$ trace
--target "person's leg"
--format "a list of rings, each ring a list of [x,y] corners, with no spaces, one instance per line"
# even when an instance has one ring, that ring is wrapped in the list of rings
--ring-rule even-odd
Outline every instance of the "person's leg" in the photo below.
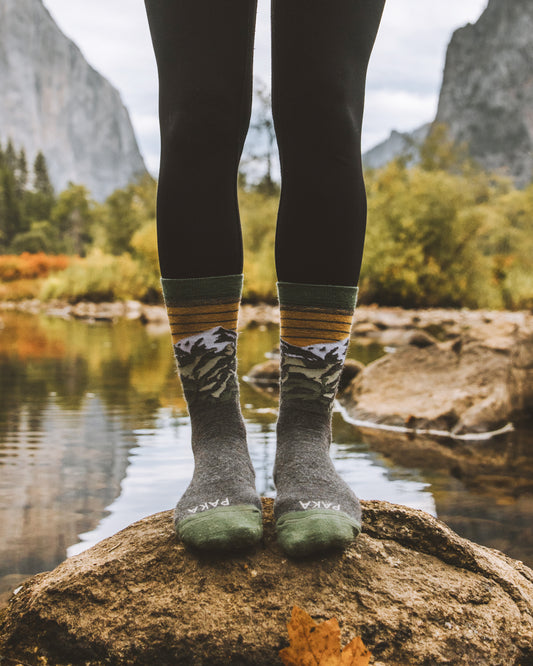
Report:
[[[274,122],[281,160],[282,186],[276,233],[276,262],[281,324],[281,379],[275,468],[277,532],[282,547],[292,555],[304,555],[349,543],[360,530],[361,511],[358,499],[334,469],[329,454],[332,406],[346,355],[356,298],[366,224],[366,197],[362,173],[360,140],[367,66],[383,10],[384,0],[272,0],[272,101]]]
[[[250,119],[252,96],[252,62],[257,0],[145,0],[158,69],[160,97],[161,158],[157,205],[157,233],[163,292],[167,308],[178,369],[191,420],[195,468],[192,481],[175,508],[175,530],[186,544],[205,549],[231,549],[256,543],[262,533],[261,504],[255,488],[255,475],[247,448],[246,431],[240,408],[236,361],[237,325],[243,278],[242,240],[237,197],[238,165]]]

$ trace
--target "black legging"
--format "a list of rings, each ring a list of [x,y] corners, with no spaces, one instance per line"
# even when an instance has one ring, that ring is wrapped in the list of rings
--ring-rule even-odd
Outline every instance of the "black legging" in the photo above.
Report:
[[[366,197],[362,173],[360,142],[366,72],[385,0],[272,0],[271,17],[272,60],[272,109],[281,163],[282,189],[277,221],[275,255],[278,280],[318,284],[354,285],[358,283],[366,225]],[[157,205],[159,260],[163,277],[179,278],[237,274],[243,271],[243,248],[237,196],[238,166],[250,120],[252,100],[252,66],[257,0],[145,0],[159,75],[159,103],[162,146]]]

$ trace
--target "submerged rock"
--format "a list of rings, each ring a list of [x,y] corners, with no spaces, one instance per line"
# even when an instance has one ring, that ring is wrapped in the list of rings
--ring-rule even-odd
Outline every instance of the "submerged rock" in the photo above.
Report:
[[[346,552],[308,561],[293,561],[282,554],[275,541],[271,515],[272,500],[264,500],[265,512],[265,542],[254,552],[224,558],[200,557],[185,550],[175,539],[170,511],[149,516],[54,569],[28,580],[0,616],[0,653],[3,658],[32,665],[45,663],[138,664],[235,664],[272,665],[280,663],[278,651],[288,644],[286,627],[293,605],[298,605],[318,620],[336,617],[340,623],[344,642],[359,634],[373,654],[374,664],[485,664],[494,666],[533,663],[533,571],[499,552],[469,542],[426,513],[382,502],[364,502],[364,532]]]

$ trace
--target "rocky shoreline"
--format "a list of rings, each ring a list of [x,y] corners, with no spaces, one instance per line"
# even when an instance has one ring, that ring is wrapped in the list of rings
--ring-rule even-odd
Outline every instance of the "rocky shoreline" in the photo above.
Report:
[[[352,340],[359,345],[379,344],[389,353],[366,366],[352,360],[347,361],[339,388],[338,399],[347,420],[361,427],[375,427],[400,433],[451,437],[461,439],[492,437],[512,429],[513,422],[531,421],[533,417],[533,314],[529,312],[450,310],[439,309],[410,311],[394,308],[359,307],[352,328]],[[279,380],[278,358],[272,358],[250,369],[247,379],[260,390],[276,391]]]
[[[441,340],[450,339],[467,333],[497,349],[502,343],[508,346],[509,340],[518,330],[533,332],[533,311],[479,310],[434,308],[408,310],[397,307],[384,307],[373,305],[359,305],[356,310],[351,335],[361,344],[376,342],[388,346],[408,344],[413,332],[419,331]],[[0,302],[0,311],[14,311],[87,320],[112,321],[122,318],[133,320],[138,319],[148,322],[167,322],[165,306],[144,304],[138,301],[108,302],[98,303],[82,301],[74,304],[57,300],[46,302],[34,300]],[[251,325],[279,325],[279,305],[265,303],[242,303],[239,318],[239,329]]]
[[[144,323],[168,323],[166,308],[162,305],[148,305],[135,300],[127,301],[105,302],[99,303],[84,301],[73,304],[63,301],[55,301],[44,302],[36,299],[16,302],[12,301],[0,302],[0,311],[18,312],[37,315],[43,315],[84,320],[91,322],[98,321],[114,322],[120,319],[139,320]],[[242,304],[239,320],[239,329],[245,328],[249,325],[263,325],[279,323],[279,306],[260,303],[256,305],[248,304]]]

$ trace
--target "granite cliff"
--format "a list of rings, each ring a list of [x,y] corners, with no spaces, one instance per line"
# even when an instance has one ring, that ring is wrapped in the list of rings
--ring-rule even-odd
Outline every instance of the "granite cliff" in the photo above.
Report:
[[[469,24],[454,33],[448,48],[436,120],[449,124],[452,139],[468,142],[471,155],[488,170],[500,170],[512,177],[519,187],[531,182],[533,175],[533,5],[530,0],[489,0],[487,8],[475,24]]]
[[[128,113],[117,90],[88,64],[78,47],[60,31],[41,0],[0,0],[0,139],[4,145],[10,136],[16,147],[24,147],[30,164],[39,149],[46,155],[52,183],[59,190],[65,187],[69,180],[86,185],[97,200],[102,200],[115,189],[123,186],[146,171],[136,140]]]
[[[448,46],[437,112],[434,122],[448,124],[450,131],[450,137],[458,142],[467,142],[471,156],[487,170],[495,170],[510,176],[518,187],[526,186],[533,178],[533,63],[533,3],[529,0],[489,0],[487,7],[476,23],[467,25],[455,31]],[[425,125],[410,133],[400,134],[394,131],[388,139],[365,154],[364,161],[367,166],[378,168],[400,154],[413,153],[413,142],[423,141]]]

